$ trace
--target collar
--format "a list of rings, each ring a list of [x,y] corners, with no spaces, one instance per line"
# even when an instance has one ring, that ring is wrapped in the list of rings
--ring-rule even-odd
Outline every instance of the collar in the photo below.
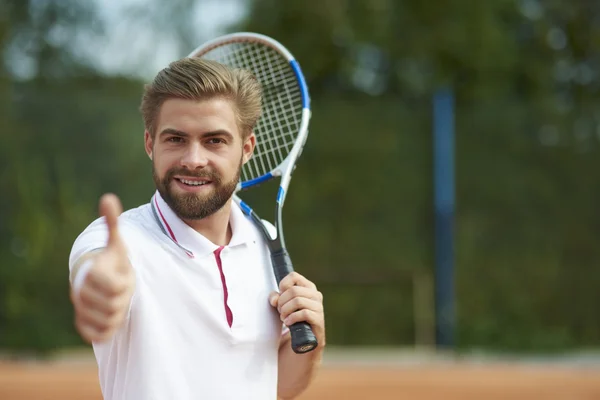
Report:
[[[150,200],[153,215],[162,232],[167,236],[184,252],[191,258],[199,257],[203,257],[215,251],[221,247],[215,244],[181,220],[167,204],[157,190]],[[256,240],[256,229],[248,217],[247,218],[235,201],[232,201],[229,221],[232,231],[232,236],[230,242],[226,247],[231,247],[240,246]]]

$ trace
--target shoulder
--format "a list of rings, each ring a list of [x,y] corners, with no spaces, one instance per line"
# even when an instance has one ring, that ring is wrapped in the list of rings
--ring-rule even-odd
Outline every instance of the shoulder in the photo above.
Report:
[[[99,217],[90,223],[77,237],[73,243],[69,260],[70,267],[84,254],[106,246],[108,238],[108,231],[104,217]],[[145,204],[138,207],[123,212],[119,217],[119,233],[126,244],[131,249],[140,238],[150,229],[150,224],[151,220],[149,218],[151,211],[149,204]]]
[[[129,238],[144,231],[148,224],[151,211],[149,204],[145,204],[138,207],[124,211],[118,218],[119,231],[125,238]],[[106,239],[108,233],[106,223],[104,217],[99,217],[90,223],[81,233],[75,241],[79,241],[85,239],[89,240],[94,236],[102,237]]]
[[[234,201],[232,204],[231,216],[231,220],[233,224],[234,232],[234,237],[231,242],[236,243],[240,241],[246,241],[250,240],[263,242],[265,238],[263,233],[263,229],[254,221],[252,217],[245,213],[243,209]],[[267,220],[261,218],[260,221],[270,237],[275,238],[277,230],[273,224]]]

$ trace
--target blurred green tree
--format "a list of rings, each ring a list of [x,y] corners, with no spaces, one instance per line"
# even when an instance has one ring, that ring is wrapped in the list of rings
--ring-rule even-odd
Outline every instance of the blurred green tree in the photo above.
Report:
[[[309,141],[294,179],[285,212],[286,237],[297,267],[325,291],[331,344],[409,345],[421,341],[415,322],[431,311],[422,285],[414,283],[433,274],[432,238],[431,95],[439,86],[451,86],[457,95],[457,197],[456,254],[459,338],[462,347],[534,350],[600,345],[600,320],[593,305],[599,304],[600,218],[595,208],[600,198],[598,144],[600,3],[585,1],[500,0],[492,2],[450,0],[433,6],[413,0],[333,0],[325,3],[248,0],[246,17],[228,31],[248,30],[267,34],[286,44],[299,60],[309,79],[314,108]],[[108,190],[119,194],[126,208],[146,202],[153,189],[148,161],[142,147],[143,128],[137,111],[142,85],[139,77],[155,48],[132,56],[123,76],[108,75],[81,52],[82,42],[100,43],[108,29],[96,3],[71,0],[11,1],[0,3],[0,110],[2,129],[0,147],[0,348],[43,351],[80,343],[72,327],[72,312],[68,297],[67,260],[73,239],[95,218],[97,197]],[[183,56],[198,44],[192,11],[201,3],[192,0],[126,6],[122,21],[133,26],[151,26]],[[257,194],[259,214],[269,218],[271,193]]]

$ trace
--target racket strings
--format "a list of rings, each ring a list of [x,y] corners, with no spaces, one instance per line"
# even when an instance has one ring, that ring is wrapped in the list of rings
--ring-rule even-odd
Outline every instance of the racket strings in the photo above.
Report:
[[[242,181],[252,180],[276,169],[285,159],[293,147],[297,135],[299,131],[302,118],[302,94],[294,72],[286,58],[270,47],[257,43],[232,43],[217,47],[202,56],[234,67],[251,70],[260,82],[263,88],[263,113],[255,128],[257,142],[253,157],[244,167],[242,171]]]

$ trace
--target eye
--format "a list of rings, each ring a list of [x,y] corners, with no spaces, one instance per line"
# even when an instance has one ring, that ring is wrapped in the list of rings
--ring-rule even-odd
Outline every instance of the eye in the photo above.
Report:
[[[224,144],[227,142],[224,139],[220,138],[210,138],[208,141],[209,144],[217,145],[218,144]]]
[[[178,136],[171,136],[166,139],[167,142],[174,143],[179,143],[183,142],[183,138]]]

